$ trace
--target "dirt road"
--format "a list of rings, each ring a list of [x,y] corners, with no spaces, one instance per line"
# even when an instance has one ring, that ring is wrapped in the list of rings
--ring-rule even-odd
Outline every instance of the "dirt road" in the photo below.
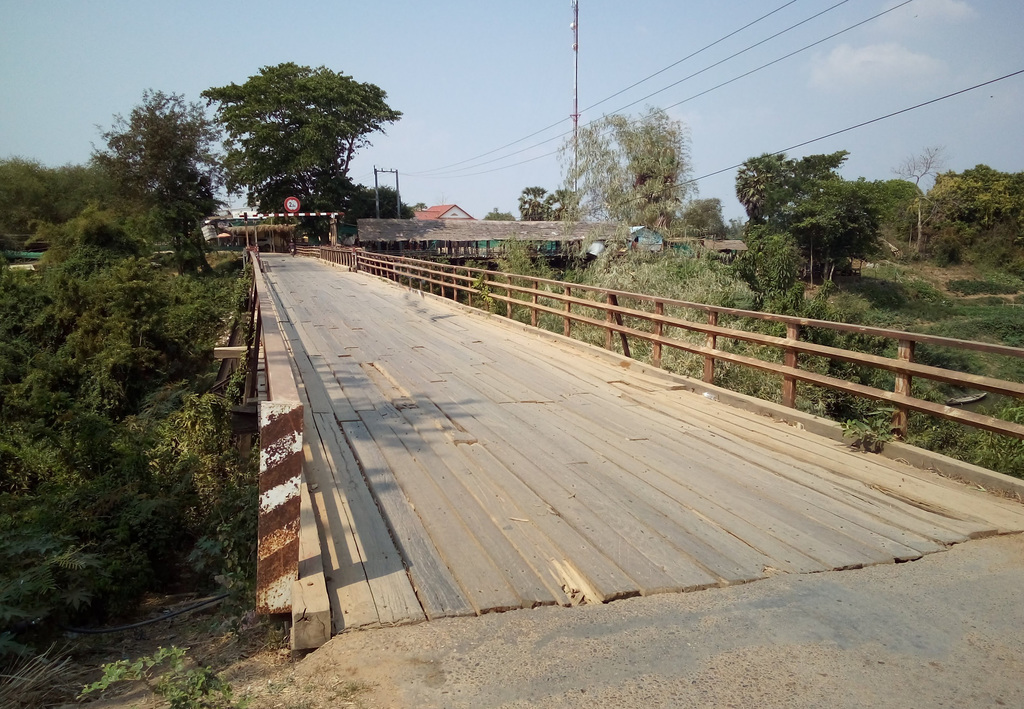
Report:
[[[274,697],[260,691],[257,706],[328,706],[348,681],[370,687],[350,700],[366,707],[955,707],[1024,706],[1024,535],[972,541],[911,563],[799,576],[782,575],[742,586],[683,594],[664,595],[575,608],[554,607],[345,634],[291,667],[281,668],[272,681],[283,690]]]

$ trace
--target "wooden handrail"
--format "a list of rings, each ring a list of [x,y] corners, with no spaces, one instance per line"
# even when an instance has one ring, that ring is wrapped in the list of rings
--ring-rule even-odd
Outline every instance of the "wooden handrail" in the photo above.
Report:
[[[652,343],[652,363],[660,368],[665,347],[704,357],[704,382],[713,382],[715,361],[723,361],[779,375],[783,379],[782,402],[795,407],[797,382],[804,382],[895,405],[893,426],[899,436],[906,436],[906,412],[915,411],[1024,440],[1024,426],[914,397],[910,388],[915,377],[1024,399],[1024,384],[914,362],[914,348],[917,343],[1024,358],[1023,348],[894,330],[716,306],[516,274],[359,251],[349,251],[356,267],[420,290],[440,286],[442,295],[464,293],[470,305],[474,294],[485,296],[477,301],[479,307],[487,307],[483,300],[505,303],[504,314],[511,319],[517,306],[529,309],[531,325],[537,326],[539,312],[560,318],[564,335],[572,336],[572,323],[586,324],[605,331],[605,348],[612,349],[614,333],[618,333],[624,355],[630,357],[629,338]],[[826,376],[799,367],[799,355],[809,355],[886,370],[895,374],[894,391],[887,391]],[[884,357],[800,340],[802,330],[817,328],[887,339],[897,344],[897,357]],[[719,339],[741,341],[781,351],[783,362],[772,362],[719,349]],[[786,338],[717,324],[721,315],[785,324]],[[665,334],[672,328],[705,335],[701,346]],[[665,314],[668,308],[690,310],[705,314],[705,323]],[[624,306],[621,301],[650,306],[650,310]],[[631,326],[638,320],[649,323],[650,331]]]

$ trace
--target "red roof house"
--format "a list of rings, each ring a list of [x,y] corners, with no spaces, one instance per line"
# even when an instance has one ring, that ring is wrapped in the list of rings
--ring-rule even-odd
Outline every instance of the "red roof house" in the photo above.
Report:
[[[434,206],[422,211],[415,212],[415,220],[421,220],[454,219],[474,220],[466,211],[454,204],[447,204]]]

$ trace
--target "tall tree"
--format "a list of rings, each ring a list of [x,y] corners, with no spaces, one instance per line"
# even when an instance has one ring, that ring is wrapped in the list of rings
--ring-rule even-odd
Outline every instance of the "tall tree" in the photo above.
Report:
[[[923,216],[922,203],[927,199],[926,194],[921,185],[921,181],[928,177],[936,177],[945,164],[944,147],[940,146],[933,146],[924,149],[920,154],[910,156],[893,170],[896,175],[915,184],[918,192],[916,199],[917,225],[917,236],[916,249],[920,251],[923,223]]]
[[[183,96],[155,91],[145,91],[141,102],[127,118],[117,115],[111,128],[101,134],[107,147],[93,152],[93,161],[107,172],[119,189],[120,195],[132,205],[147,209],[169,234],[182,270],[197,266],[208,268],[204,255],[202,238],[197,228],[200,219],[213,213],[219,203],[214,194],[222,182],[222,164],[214,149],[221,136],[216,123],[207,117],[202,103],[186,101]]]
[[[693,199],[687,206],[683,214],[686,235],[690,236],[705,237],[711,236],[717,238],[723,236],[726,232],[722,209],[722,204],[719,198]]]
[[[550,211],[549,206],[546,201],[548,197],[547,191],[544,187],[535,186],[524,188],[518,200],[518,206],[521,221],[545,221],[550,219]]]
[[[568,165],[566,185],[578,185],[579,208],[581,216],[615,220],[628,225],[641,225],[660,230],[669,229],[680,212],[683,202],[692,189],[688,179],[691,171],[688,130],[681,122],[672,119],[661,109],[652,109],[633,121],[621,115],[612,115],[579,129],[577,161],[572,140],[563,147],[563,161]]]
[[[227,131],[226,149],[227,185],[232,192],[246,191],[249,202],[264,211],[278,211],[286,196],[298,195],[311,210],[329,210],[345,208],[348,197],[355,189],[349,178],[351,161],[357,152],[370,144],[369,137],[403,115],[388,106],[385,91],[373,84],[358,82],[351,77],[322,66],[316,69],[283,62],[277,66],[265,67],[241,85],[233,84],[208,89],[201,94],[212,104],[217,104],[217,117]]]

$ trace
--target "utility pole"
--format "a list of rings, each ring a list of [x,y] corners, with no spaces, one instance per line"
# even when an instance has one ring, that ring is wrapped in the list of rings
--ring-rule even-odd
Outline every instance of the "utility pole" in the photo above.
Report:
[[[572,120],[573,122],[573,139],[574,161],[573,169],[574,179],[574,192],[578,187],[577,181],[578,158],[578,121],[579,117],[578,102],[578,81],[579,13],[578,0],[572,0],[573,20],[571,24],[571,28],[573,32],[573,41],[572,48],[574,56],[573,104]]]
[[[378,169],[374,165],[374,179],[375,187],[374,185],[375,197],[375,218],[380,219],[379,187],[378,182]]]
[[[379,169],[374,166],[375,192],[375,200],[376,218],[380,219],[379,187],[378,184],[378,173],[392,173],[395,175],[396,187],[396,218],[401,218],[401,206],[399,186],[399,171],[396,169]]]

